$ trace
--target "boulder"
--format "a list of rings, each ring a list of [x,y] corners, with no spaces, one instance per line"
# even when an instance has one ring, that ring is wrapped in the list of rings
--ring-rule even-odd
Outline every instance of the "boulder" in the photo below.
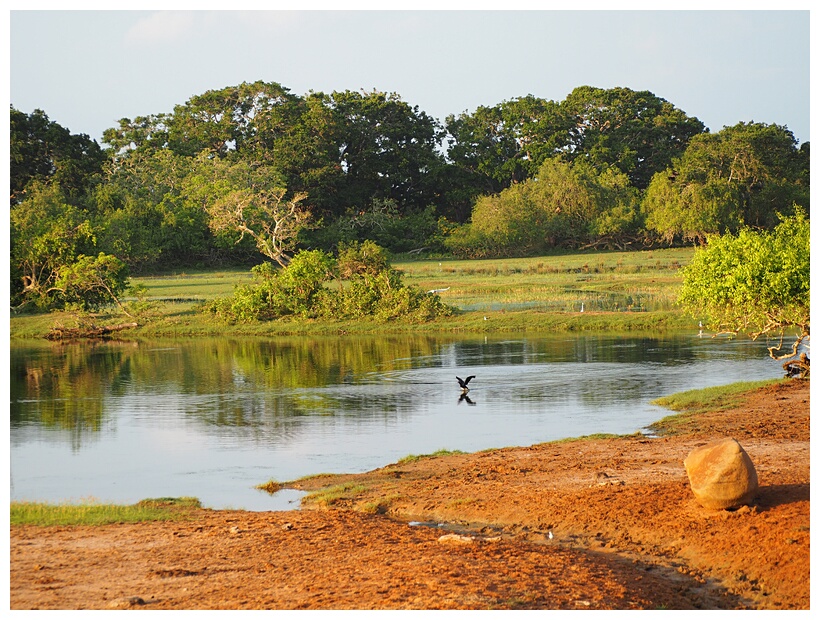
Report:
[[[691,451],[684,461],[691,488],[697,500],[704,508],[717,510],[733,508],[751,503],[758,489],[758,477],[754,466],[749,456],[736,440],[729,437]]]

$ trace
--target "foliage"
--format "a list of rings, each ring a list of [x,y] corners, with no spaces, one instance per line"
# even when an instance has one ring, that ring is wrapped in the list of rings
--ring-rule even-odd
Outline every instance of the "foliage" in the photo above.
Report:
[[[95,226],[98,248],[123,260],[133,269],[143,271],[167,264],[190,265],[207,256],[214,241],[208,227],[207,211],[203,208],[200,195],[191,190],[191,186],[197,178],[195,163],[168,150],[147,150],[133,153],[127,158],[112,160],[106,171],[105,182],[95,189],[90,202],[95,214]]]
[[[539,253],[561,245],[580,246],[601,235],[617,235],[630,232],[636,227],[637,211],[637,193],[629,185],[625,175],[612,168],[607,168],[600,174],[592,167],[582,162],[571,164],[556,158],[551,158],[544,161],[536,177],[512,186],[498,194],[479,198],[474,208],[472,222],[467,232],[452,236],[446,245],[456,253],[469,256],[517,256]]]
[[[311,214],[309,209],[300,204],[306,199],[306,194],[298,194],[288,199],[286,189],[281,186],[280,177],[273,168],[254,165],[245,161],[231,163],[225,160],[212,159],[203,153],[198,157],[199,173],[188,178],[188,193],[204,206],[209,216],[209,227],[216,233],[229,231],[240,233],[235,243],[239,243],[247,236],[253,239],[259,252],[283,266],[287,266],[291,259],[290,254],[296,246],[299,233],[310,225]]]
[[[66,203],[63,193],[56,183],[45,185],[35,181],[29,184],[24,201],[12,207],[10,215],[11,231],[11,281],[12,302],[21,307],[28,304],[39,310],[69,307],[85,310],[98,309],[113,303],[120,305],[119,299],[128,284],[128,267],[114,256],[101,253],[95,257],[87,256],[95,247],[94,229],[87,216],[81,209]]]
[[[475,173],[480,193],[497,193],[515,183],[522,182],[533,175],[546,158],[556,155],[565,147],[571,121],[558,104],[529,95],[507,101],[494,106],[479,106],[473,114],[449,115],[446,120],[449,144],[448,156],[458,167]]]
[[[334,163],[339,171],[333,180],[335,204],[326,203],[324,214],[341,215],[346,209],[363,210],[374,200],[392,200],[401,210],[424,207],[432,201],[434,188],[430,187],[426,173],[442,165],[443,161],[437,150],[443,132],[434,118],[403,101],[398,94],[375,91],[363,92],[341,91],[327,95],[319,94],[323,107],[330,111],[329,119],[331,126],[329,134],[338,157]]]
[[[475,257],[520,255],[561,247],[624,247],[628,241],[644,241],[646,230],[668,241],[702,241],[708,233],[733,232],[745,225],[773,228],[777,223],[775,212],[787,213],[792,204],[809,207],[809,143],[796,149],[793,135],[780,126],[744,122],[715,134],[704,133],[703,124],[648,91],[578,87],[559,103],[528,95],[446,118],[445,126],[396,94],[377,91],[312,92],[300,97],[276,82],[255,81],[197,94],[167,112],[124,118],[104,133],[105,151],[85,135],[75,136],[38,110],[28,116],[11,107],[11,206],[44,201],[44,186],[63,207],[51,233],[19,212],[12,214],[12,304],[33,301],[56,278],[53,266],[67,261],[42,255],[34,262],[32,246],[73,244],[70,255],[106,253],[123,261],[133,273],[190,267],[255,264],[258,252],[284,267],[300,248],[332,250],[343,244],[370,240],[395,253],[421,250]],[[640,211],[635,200],[646,191]]]
[[[246,322],[270,320],[287,316],[312,317],[315,312],[314,307],[317,295],[323,290],[323,284],[331,279],[334,266],[333,257],[320,250],[302,251],[296,254],[287,268],[276,270],[271,263],[264,263],[251,269],[257,279],[253,284],[238,286],[231,298],[219,298],[206,305],[204,309],[233,322]]]
[[[631,186],[642,190],[647,187],[654,173],[664,169],[673,159],[683,153],[690,140],[704,132],[705,128],[702,122],[685,114],[670,103],[648,91],[636,91],[621,87],[606,89],[583,86],[573,90],[561,105],[572,121],[564,154],[572,160],[584,160],[598,167],[613,166],[628,176]]]
[[[120,298],[129,285],[127,265],[113,256],[102,253],[95,257],[81,255],[73,262],[59,268],[54,290],[59,292],[59,298],[63,306],[86,311],[98,310],[112,304],[116,305],[127,314],[120,302]]]
[[[643,202],[647,227],[670,241],[676,238],[702,241],[707,235],[734,232],[745,226],[771,228],[777,224],[776,213],[782,213],[793,204],[807,207],[809,203],[807,159],[802,151],[797,150],[794,136],[784,127],[759,123],[740,123],[715,134],[702,134],[693,138],[685,152],[664,171],[654,175]]]
[[[654,173],[665,168],[673,158],[682,154],[690,139],[704,131],[703,124],[652,93],[621,88],[603,89],[584,86],[575,89],[560,103],[540,99],[529,95],[490,107],[480,106],[474,113],[448,117],[446,125],[449,133],[448,156],[456,167],[474,172],[482,194],[493,194],[534,176],[546,159],[563,155],[568,161],[584,161],[600,169],[613,167],[626,175],[634,188],[645,189]]]
[[[799,344],[809,335],[810,321],[810,226],[805,214],[798,210],[796,215],[781,218],[781,223],[772,231],[755,231],[745,227],[737,235],[709,236],[707,246],[697,250],[691,264],[683,270],[683,283],[679,300],[682,307],[694,316],[706,316],[711,329],[735,333],[742,332],[756,338],[764,334],[778,334],[782,337],[785,331],[795,329],[797,336],[791,353],[782,357],[796,355]],[[779,347],[771,347],[770,354],[774,357]]]
[[[360,243],[356,242],[340,245],[337,259],[339,275],[343,279],[349,279],[355,275],[375,275],[390,268],[390,257],[385,248],[370,240],[366,240]]]
[[[52,290],[61,268],[74,261],[77,256],[93,247],[94,238],[92,226],[84,213],[78,208],[67,203],[61,189],[55,184],[44,185],[38,182],[31,182],[28,187],[25,199],[12,207],[10,212],[11,262],[10,266],[12,303],[16,305],[31,304],[40,309],[48,309],[55,299]]]
[[[368,208],[358,211],[349,210],[347,214],[339,217],[318,229],[301,236],[305,244],[329,249],[348,243],[369,240],[396,253],[441,246],[437,238],[440,232],[439,225],[435,215],[435,209],[432,205],[422,209],[409,209],[401,212],[396,202],[391,199],[382,200],[374,199]]]
[[[37,109],[28,115],[10,106],[10,188],[12,205],[24,200],[24,193],[30,182],[53,183],[71,200],[77,200],[84,195],[102,169],[106,156],[97,143],[84,134],[74,135],[67,129],[50,120],[42,110]]]
[[[231,322],[246,322],[270,320],[286,317],[317,318],[325,320],[368,319],[384,322],[400,319],[406,320],[427,321],[453,312],[439,298],[403,283],[401,273],[391,267],[385,250],[369,240],[361,244],[355,243],[341,247],[339,260],[320,250],[299,251],[286,268],[276,271],[269,262],[254,268],[256,283],[238,287],[231,298],[217,299],[205,305],[204,309]],[[328,286],[340,271],[343,275],[336,288]]]

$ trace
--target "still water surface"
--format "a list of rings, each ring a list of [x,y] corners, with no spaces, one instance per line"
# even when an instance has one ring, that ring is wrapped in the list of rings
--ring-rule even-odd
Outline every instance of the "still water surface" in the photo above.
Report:
[[[207,507],[264,510],[295,508],[299,494],[284,491],[272,496],[253,487],[269,480],[285,481],[320,472],[361,472],[384,466],[410,454],[426,454],[441,449],[469,451],[537,443],[593,433],[633,433],[670,412],[648,403],[655,398],[683,390],[782,376],[781,366],[766,356],[765,342],[704,338],[695,334],[654,338],[588,336],[455,338],[408,336],[361,338],[205,339],[176,341],[55,345],[11,345],[11,500],[76,501],[91,499],[129,504],[148,497],[195,496]],[[455,376],[475,375],[467,399],[461,399]]]

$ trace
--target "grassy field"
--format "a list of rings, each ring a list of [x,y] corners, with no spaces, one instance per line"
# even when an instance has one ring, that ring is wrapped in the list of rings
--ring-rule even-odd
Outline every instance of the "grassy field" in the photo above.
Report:
[[[208,300],[231,295],[236,286],[253,281],[249,269],[200,272],[190,271],[167,275],[132,278],[132,284],[144,287],[141,300],[128,300],[134,319],[116,313],[86,318],[67,313],[34,316],[11,316],[11,337],[42,337],[54,326],[73,327],[82,322],[104,325],[135,321],[140,325],[128,334],[140,337],[178,337],[216,335],[254,336],[304,334],[442,331],[453,332],[591,330],[616,331],[649,331],[691,329],[697,322],[676,310],[674,304],[681,281],[680,268],[691,261],[693,248],[677,248],[646,251],[569,253],[535,258],[476,260],[395,258],[394,266],[404,272],[406,282],[427,291],[436,290],[444,302],[458,309],[457,315],[428,324],[322,323],[292,320],[242,325],[227,325],[197,311],[197,307]]]
[[[186,518],[192,509],[202,508],[197,498],[173,498],[146,499],[132,505],[105,504],[90,502],[75,504],[51,504],[32,502],[10,502],[10,525],[38,525],[42,526],[61,525],[100,525],[110,523],[127,523],[153,521],[179,520]]]
[[[443,301],[466,311],[532,310],[562,312],[597,311],[649,311],[672,310],[680,281],[679,269],[691,260],[693,253],[691,247],[638,252],[579,253],[546,257],[487,260],[426,260],[397,262],[395,266],[405,272],[407,281],[425,290],[445,289],[440,294]]]

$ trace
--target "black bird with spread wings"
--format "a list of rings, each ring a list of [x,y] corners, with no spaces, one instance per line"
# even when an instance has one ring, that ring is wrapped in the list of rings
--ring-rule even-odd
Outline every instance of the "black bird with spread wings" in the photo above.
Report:
[[[456,377],[460,386],[461,387],[463,392],[467,392],[469,389],[468,385],[471,380],[472,379],[476,376],[472,375],[470,376],[469,376],[465,379],[461,379],[460,377]]]

